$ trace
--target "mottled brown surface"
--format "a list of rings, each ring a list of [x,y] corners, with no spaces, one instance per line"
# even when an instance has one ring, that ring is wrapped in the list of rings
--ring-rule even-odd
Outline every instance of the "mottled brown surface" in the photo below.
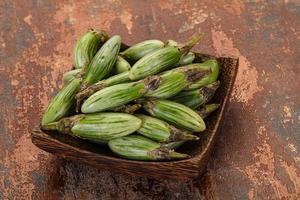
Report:
[[[0,199],[281,199],[297,199],[300,195],[300,83],[300,41],[300,2],[295,0],[275,1],[213,1],[144,1],[140,0],[132,1],[103,0],[85,1],[48,1],[44,0],[20,1],[1,0],[0,5],[0,129]],[[61,85],[62,74],[71,67],[71,54],[75,39],[89,27],[97,27],[108,30],[111,34],[118,33],[123,37],[126,44],[150,38],[166,39],[171,38],[182,41],[196,31],[205,32],[205,40],[196,49],[207,53],[219,55],[232,55],[240,57],[240,66],[235,87],[221,135],[205,176],[192,182],[156,181],[144,178],[130,177],[109,172],[96,170],[87,166],[63,160],[48,154],[38,149],[31,143],[29,132],[39,122],[40,114],[53,94]]]

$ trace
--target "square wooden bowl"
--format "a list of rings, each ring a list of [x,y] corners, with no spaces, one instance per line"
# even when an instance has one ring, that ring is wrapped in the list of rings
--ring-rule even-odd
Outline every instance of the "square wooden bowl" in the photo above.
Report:
[[[56,132],[46,132],[39,129],[32,131],[32,142],[38,147],[48,152],[62,157],[68,159],[88,164],[99,169],[114,171],[118,173],[122,173],[134,176],[143,176],[158,179],[179,179],[184,180],[196,178],[203,173],[214,146],[215,142],[217,139],[219,130],[225,114],[227,105],[236,76],[238,67],[238,58],[222,57],[216,57],[204,54],[196,53],[196,57],[195,62],[202,62],[209,58],[214,58],[218,60],[220,67],[220,74],[219,79],[221,84],[214,98],[211,102],[221,104],[220,108],[212,114],[206,120],[207,129],[203,132],[198,134],[200,136],[200,140],[191,142],[188,142],[178,149],[179,152],[184,152],[189,154],[192,158],[176,161],[166,161],[154,162],[129,160],[118,157],[111,152],[108,147],[97,145],[93,143]]]

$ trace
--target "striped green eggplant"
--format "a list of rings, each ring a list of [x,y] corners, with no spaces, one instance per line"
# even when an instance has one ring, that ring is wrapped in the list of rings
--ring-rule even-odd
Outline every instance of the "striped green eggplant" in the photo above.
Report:
[[[147,138],[140,135],[136,135],[132,134],[134,135],[130,135],[114,139],[109,141],[108,144],[111,150],[116,154],[120,156],[128,159],[137,160],[165,160],[182,159],[187,158],[190,156],[189,155],[181,153],[176,152],[167,148],[164,148],[160,143],[152,141],[152,140]]]
[[[73,69],[75,70],[71,70],[65,73],[64,72],[63,78],[63,82],[66,84],[67,83],[77,75],[81,72],[81,69]]]
[[[213,112],[217,109],[219,108],[220,104],[207,104],[209,105],[205,105],[197,110],[195,111],[204,119]],[[176,149],[183,145],[186,142],[184,141],[174,141],[176,142],[171,142],[164,145],[167,148],[172,149]]]
[[[201,69],[195,69],[188,66],[177,68],[176,68],[163,73],[160,75],[161,79],[159,86],[157,89],[148,91],[145,95],[145,97],[158,98],[162,98],[164,99],[169,98],[175,95],[192,83],[209,73],[209,71],[205,71]]]
[[[182,66],[192,64],[195,58],[195,54],[193,52],[189,52],[188,54],[182,56],[179,61],[175,66]]]
[[[90,30],[82,36],[77,42],[74,49],[73,54],[73,60],[75,68],[82,68],[90,64],[91,61],[97,51],[104,42],[108,39],[108,34],[103,31],[98,32],[93,30]]]
[[[77,93],[76,97],[77,103],[77,110],[79,110],[79,108],[83,100],[89,97],[93,94],[102,89],[107,87],[122,83],[130,82],[129,75],[128,77],[129,73],[128,71],[110,77],[104,80],[98,82],[85,88]]]
[[[45,130],[54,130],[77,137],[95,142],[107,142],[112,139],[128,135],[134,132],[141,127],[141,120],[135,116],[124,113],[98,113],[94,114],[83,114],[77,115],[70,117],[64,118],[56,122],[50,123],[42,127]]]
[[[219,65],[217,61],[213,59],[209,60],[208,60],[200,64],[196,64],[199,66],[196,66],[202,68],[205,70],[210,69],[211,71],[211,73],[207,75],[203,78],[196,82],[188,86],[185,90],[193,90],[201,87],[212,83],[216,81],[219,75]]]
[[[141,42],[134,45],[130,47],[124,51],[120,53],[123,57],[131,63],[135,63],[135,62],[151,52],[155,51],[164,47],[164,43],[162,41],[158,40],[148,40]]]
[[[181,104],[167,100],[147,100],[149,101],[144,101],[143,106],[144,109],[151,115],[155,117],[159,118],[172,124],[178,127],[191,131],[195,132],[199,132],[204,131],[206,127],[204,122],[203,120],[196,112],[189,108]]]
[[[176,47],[166,47],[164,48],[153,52],[149,54],[148,54],[139,60],[134,64],[129,72],[129,78],[132,80],[138,80],[144,78],[148,76],[153,75],[165,70],[174,65],[179,61],[181,55],[180,50]]]
[[[171,46],[178,47],[179,45],[179,43],[174,40],[167,40],[166,45],[167,46]]]
[[[159,81],[159,77],[153,76],[137,82],[120,84],[114,85],[103,89],[95,93],[88,98],[82,105],[81,110],[84,113],[92,113],[99,112],[115,108],[128,103],[132,101],[142,97],[148,90],[152,90],[158,87]]]
[[[92,60],[89,66],[85,69],[86,73],[84,75],[83,80],[83,84],[86,85],[90,85],[95,83],[101,80],[107,76],[111,71],[116,61],[120,48],[121,44],[121,40],[120,36],[116,35],[112,37],[107,41],[106,41],[96,54]]]
[[[187,91],[183,91],[178,94],[171,99],[173,101],[180,103],[189,107],[193,109],[195,109],[200,106],[206,103],[211,100],[220,84],[220,83],[221,82],[217,81],[213,83],[202,87],[202,88],[194,90]]]
[[[68,115],[74,107],[75,103],[75,96],[78,91],[79,91],[81,83],[81,79],[74,78],[65,86],[63,87],[51,101],[42,118],[41,126],[42,124],[42,126],[47,124],[58,120]]]
[[[167,46],[163,48],[148,54],[147,55],[143,57],[134,64],[129,72],[129,78],[132,80],[138,80],[146,77],[150,75],[153,75],[175,66],[176,63],[178,63],[182,55],[185,55],[193,46],[199,42],[202,36],[201,34],[197,34],[188,42],[183,46],[179,48],[180,47],[171,46]]]
[[[129,71],[131,69],[131,65],[123,58],[120,56],[118,56],[114,67],[114,74],[118,74]]]
[[[142,126],[136,131],[139,133],[153,140],[160,142],[165,142],[180,141],[185,140],[183,141],[190,140],[196,140],[200,139],[196,136],[191,134],[191,132],[181,130],[159,119],[145,115],[141,114],[137,114],[134,116],[137,116],[142,122]]]

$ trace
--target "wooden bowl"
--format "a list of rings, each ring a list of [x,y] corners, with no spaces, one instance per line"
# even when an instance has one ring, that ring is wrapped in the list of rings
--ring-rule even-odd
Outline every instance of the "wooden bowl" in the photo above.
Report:
[[[209,58],[215,58],[218,60],[220,67],[220,78],[221,84],[214,98],[211,102],[221,104],[220,108],[205,120],[207,127],[206,131],[198,134],[201,140],[186,143],[177,151],[187,153],[191,155],[191,158],[177,161],[167,161],[155,162],[127,160],[116,156],[107,147],[94,144],[87,141],[56,132],[44,132],[39,129],[32,131],[32,142],[38,147],[48,152],[62,157],[68,159],[77,161],[91,165],[99,169],[109,170],[134,176],[143,176],[158,179],[179,179],[184,180],[196,178],[203,173],[216,141],[218,137],[218,133],[225,114],[227,105],[236,75],[238,67],[238,58],[222,57],[217,58],[213,56],[197,53],[196,54],[195,62],[202,62]]]

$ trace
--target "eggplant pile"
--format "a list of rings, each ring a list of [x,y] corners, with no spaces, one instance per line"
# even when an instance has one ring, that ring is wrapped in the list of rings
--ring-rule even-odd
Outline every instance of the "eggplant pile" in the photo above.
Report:
[[[186,154],[174,151],[186,141],[198,140],[200,135],[206,128],[204,119],[220,106],[216,104],[209,103],[221,83],[218,81],[219,67],[217,60],[209,59],[202,63],[193,63],[195,55],[189,50],[200,41],[202,34],[196,34],[190,40],[183,44],[178,43],[172,40],[165,42],[158,40],[147,40],[136,44],[120,52],[121,46],[121,36],[115,35],[110,37],[103,31],[88,30],[76,43],[73,54],[74,69],[63,75],[64,86],[51,101],[44,113],[41,123],[42,130],[53,130],[89,141],[101,144],[98,148],[103,148],[103,144],[108,146],[117,156],[129,159],[138,160],[150,160],[154,161],[163,160],[184,159],[190,156]]]

